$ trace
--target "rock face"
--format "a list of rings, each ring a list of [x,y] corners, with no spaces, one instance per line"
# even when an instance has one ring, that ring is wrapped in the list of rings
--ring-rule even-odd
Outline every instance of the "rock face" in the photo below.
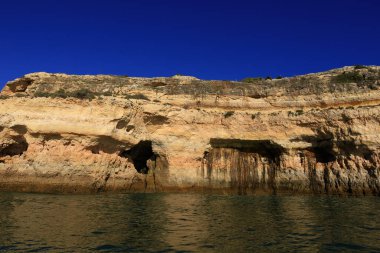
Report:
[[[288,192],[342,194],[380,194],[380,66],[343,68],[315,74],[271,80],[253,78],[240,82],[200,80],[194,77],[176,76],[169,78],[136,78],[101,75],[91,76],[39,73],[33,73],[7,83],[0,96],[0,190],[44,192],[156,191],[205,191],[246,194],[257,193],[284,193]]]

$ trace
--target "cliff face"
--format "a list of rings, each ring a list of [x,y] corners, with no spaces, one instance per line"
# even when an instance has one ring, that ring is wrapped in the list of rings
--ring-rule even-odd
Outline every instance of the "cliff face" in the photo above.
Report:
[[[245,194],[263,192],[274,193],[289,192],[355,194],[380,194],[380,67],[350,67],[297,77],[274,80],[246,79],[247,82],[203,81],[192,77],[176,76],[169,78],[134,78],[118,76],[80,76],[59,74],[33,73],[7,83],[0,96],[0,190],[52,192],[147,191],[213,191]]]

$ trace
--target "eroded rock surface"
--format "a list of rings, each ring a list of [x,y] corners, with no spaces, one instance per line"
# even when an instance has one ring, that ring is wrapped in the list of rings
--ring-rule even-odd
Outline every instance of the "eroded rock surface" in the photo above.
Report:
[[[315,74],[272,80],[253,79],[248,82],[206,81],[191,77],[175,76],[171,78],[136,78],[101,75],[91,76],[39,73],[32,73],[8,83],[0,94],[0,190],[44,192],[158,191],[209,191],[246,194],[255,193],[281,193],[286,192],[370,195],[380,195],[380,67],[366,67],[348,67]]]

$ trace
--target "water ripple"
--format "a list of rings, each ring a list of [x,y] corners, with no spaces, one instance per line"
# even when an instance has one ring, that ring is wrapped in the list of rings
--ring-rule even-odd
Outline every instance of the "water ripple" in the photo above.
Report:
[[[320,196],[232,196],[185,194],[131,194],[109,195],[54,195],[32,194],[0,193],[0,252],[44,252],[48,251],[69,252],[85,251],[90,252],[234,252],[285,252],[289,251],[306,252],[380,252],[380,219],[377,213],[380,208],[380,199],[375,197],[347,198]]]

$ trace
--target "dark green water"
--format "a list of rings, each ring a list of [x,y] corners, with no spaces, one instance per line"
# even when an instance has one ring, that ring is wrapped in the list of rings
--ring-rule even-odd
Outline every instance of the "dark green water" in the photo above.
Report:
[[[366,252],[380,252],[380,198],[372,197],[352,198],[317,196],[224,196],[189,194],[131,194],[109,195],[63,195],[0,193],[0,251],[24,251],[79,252],[114,251],[127,252],[242,252],[351,252],[355,251]]]

